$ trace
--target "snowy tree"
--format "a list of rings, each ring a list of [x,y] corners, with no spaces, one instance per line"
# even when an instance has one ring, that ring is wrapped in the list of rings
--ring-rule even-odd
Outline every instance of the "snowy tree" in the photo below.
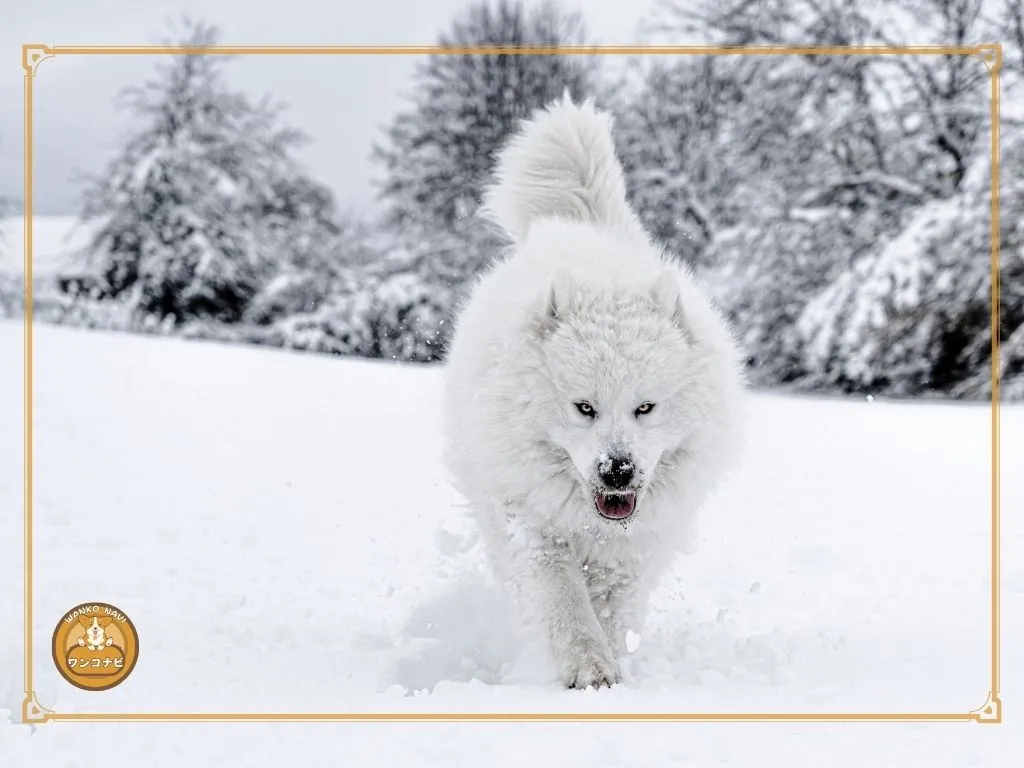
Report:
[[[882,90],[888,108],[902,116],[902,128],[908,138],[914,142],[913,167],[906,169],[935,196],[947,197],[958,189],[976,152],[975,144],[987,123],[987,92],[988,72],[981,62],[969,56],[897,56],[876,64],[886,85]],[[984,0],[905,0],[899,5],[914,28],[914,43],[965,46],[986,42],[987,31],[982,13]],[[908,35],[895,36],[883,24],[875,23],[874,32],[881,43],[893,45],[906,44]],[[894,77],[882,68],[895,69],[899,76]]]
[[[939,392],[955,396],[986,397],[991,393],[991,196],[989,159],[980,156],[972,165],[960,196],[932,201],[918,210],[910,224],[897,236],[860,261],[809,305],[799,324],[809,340],[807,366],[822,383],[857,391],[877,390],[900,395]],[[1002,375],[1011,380],[1024,375],[1024,240],[1024,186],[1019,181],[1024,170],[1024,134],[1010,137],[1001,162],[1008,183],[1001,192],[1000,330]],[[1024,394],[1023,382],[1015,382],[1016,391]]]
[[[489,181],[496,153],[522,120],[567,92],[579,99],[593,94],[597,86],[596,63],[588,57],[557,54],[472,53],[433,54],[415,70],[408,106],[396,115],[372,154],[380,169],[379,197],[383,205],[382,227],[387,238],[376,246],[388,274],[380,276],[369,299],[360,306],[361,327],[368,329],[367,350],[386,359],[433,361],[441,358],[455,304],[466,284],[507,245],[499,233],[478,216],[482,186]],[[520,2],[486,0],[467,6],[438,41],[446,48],[539,46],[554,48],[584,43],[582,19],[552,3],[528,8]]]
[[[791,164],[803,187],[803,201],[864,207],[900,199],[898,203],[923,202],[922,193],[950,195],[964,171],[958,159],[969,157],[977,134],[979,100],[986,95],[980,84],[987,74],[981,63],[968,57],[810,55],[758,58],[764,76],[745,79],[744,94],[756,96],[783,88],[777,98],[796,102],[772,119],[778,129],[788,127],[791,136],[812,144],[827,162],[806,168],[802,157]],[[652,28],[702,35],[711,42],[726,45],[772,44],[838,46],[932,42],[953,45],[974,44],[986,35],[976,7],[981,0],[839,0],[827,3],[810,0],[766,0],[754,4],[743,0],[726,0],[711,5],[664,2]],[[748,56],[728,60],[736,73],[753,67]]]
[[[140,317],[178,323],[190,317],[206,317],[227,322],[238,321],[261,287],[290,263],[302,266],[328,246],[336,233],[330,192],[304,175],[291,154],[305,137],[280,125],[281,108],[264,101],[257,103],[228,87],[223,76],[224,56],[193,53],[174,56],[142,87],[128,89],[123,96],[134,117],[135,131],[87,192],[83,219],[96,221],[97,232],[84,255],[103,279],[105,293],[126,300]],[[188,22],[183,44],[200,50],[216,42],[217,29]]]
[[[739,171],[717,150],[718,138],[725,140],[723,113],[734,92],[716,77],[719,69],[715,60],[683,57],[671,64],[657,62],[644,74],[638,88],[622,89],[628,95],[617,104],[616,140],[624,168],[628,195],[648,231],[677,257],[692,263],[699,261],[712,239],[716,228],[725,224],[725,211]]]
[[[1003,38],[1009,42],[1008,49],[1005,53],[1004,66],[1011,72],[1015,73],[1018,78],[1024,77],[1024,4],[1017,0],[1003,0],[996,26],[1004,32]]]
[[[985,67],[969,56],[897,57],[878,64],[876,78],[882,93],[881,109],[900,117],[901,140],[908,149],[899,170],[902,179],[918,183],[922,204],[911,211],[901,232],[887,234],[871,252],[856,261],[803,309],[797,333],[804,342],[802,357],[808,385],[900,395],[939,393],[955,397],[985,397],[991,390],[991,204],[988,129],[987,79]],[[1004,348],[1000,364],[1007,378],[1018,376],[1024,354],[1015,351],[1024,308],[1017,287],[1024,275],[1019,258],[1021,190],[1013,185],[1002,193],[1001,280],[1004,286],[1000,323]],[[981,0],[916,0],[902,5],[918,28],[918,41],[962,46],[1004,37],[1012,9],[1008,6],[1003,28],[994,34],[985,22]],[[1020,174],[1022,142],[1018,124],[1008,123],[1004,133],[1004,180]],[[878,39],[891,44],[903,42],[878,25]]]
[[[801,61],[752,57],[716,58],[681,57],[669,63],[656,62],[645,71],[641,85],[619,104],[619,142],[631,198],[651,232],[682,258],[703,267],[704,255],[716,232],[742,223],[775,219],[806,198],[816,180],[841,177],[819,121],[809,117],[818,111],[809,96],[812,75]]]
[[[651,121],[650,135],[670,133],[674,151],[641,155],[639,171],[686,179],[711,223],[711,245],[695,260],[744,338],[755,381],[910,393],[929,386],[951,392],[978,366],[987,322],[975,303],[987,296],[982,274],[947,285],[935,276],[961,267],[980,246],[962,226],[955,231],[942,224],[942,217],[985,216],[984,189],[965,187],[968,174],[987,155],[986,67],[971,57],[786,56],[725,58],[716,72],[710,65],[685,64],[653,72],[631,111],[636,115],[660,111],[666,117]],[[814,0],[724,0],[716,4],[665,3],[650,29],[696,34],[713,43],[834,45],[932,43],[969,46],[995,37],[981,12],[982,0],[839,0],[823,4]],[[926,295],[956,304],[955,321],[916,301]],[[961,246],[940,256],[932,252],[938,230]],[[661,216],[672,222],[686,206],[675,205]],[[672,157],[685,158],[685,146],[696,146],[691,159],[673,164]],[[866,330],[885,317],[885,333]],[[963,326],[963,347],[949,324]],[[711,101],[702,86],[724,94]]]
[[[470,54],[432,55],[418,68],[413,79],[411,106],[396,116],[381,143],[375,147],[374,156],[384,172],[379,193],[386,206],[386,226],[408,244],[446,232],[470,236],[482,226],[472,219],[479,206],[481,184],[487,183],[496,152],[521,120],[567,91],[579,99],[593,91],[594,65],[587,57],[560,55]],[[552,4],[530,9],[508,0],[472,4],[439,39],[443,47],[518,46],[528,45],[554,47],[584,42],[582,20]],[[489,243],[471,242],[460,270],[464,275],[473,273],[489,258]]]
[[[686,186],[685,199],[668,201],[672,194],[663,194],[656,233],[694,220],[689,200],[698,200],[706,224],[695,229],[707,239],[733,226],[788,227],[794,213],[807,208],[847,220],[873,211],[866,219],[890,231],[899,224],[899,211],[920,201],[926,190],[901,172],[910,147],[900,132],[897,117],[876,108],[872,59],[852,56],[740,56],[691,59],[651,68],[641,92],[622,109],[638,149],[630,169],[631,188],[640,195],[650,177],[667,177],[675,187]],[[871,17],[861,0],[822,4],[808,0],[769,0],[759,3],[726,0],[715,4],[665,3],[648,27],[655,31],[701,35],[710,42],[731,45],[796,43],[818,45],[853,45],[872,42]],[[870,239],[881,233],[863,224],[835,226],[832,231]],[[729,253],[717,248],[713,256],[694,256],[697,263],[729,257]],[[736,254],[736,258],[772,258],[772,254]],[[648,149],[643,148],[648,136],[658,137]],[[856,250],[861,245],[852,243],[838,250]],[[820,258],[828,258],[832,250],[824,248]]]

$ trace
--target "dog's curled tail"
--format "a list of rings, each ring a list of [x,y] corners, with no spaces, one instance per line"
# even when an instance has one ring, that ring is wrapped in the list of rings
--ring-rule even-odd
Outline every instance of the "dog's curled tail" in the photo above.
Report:
[[[642,226],[627,202],[622,168],[615,151],[610,114],[596,110],[593,101],[574,104],[567,90],[562,99],[539,111],[512,137],[498,155],[494,182],[484,193],[484,213],[519,243],[525,238],[532,224],[540,219],[557,218],[603,225],[635,236],[644,237]]]

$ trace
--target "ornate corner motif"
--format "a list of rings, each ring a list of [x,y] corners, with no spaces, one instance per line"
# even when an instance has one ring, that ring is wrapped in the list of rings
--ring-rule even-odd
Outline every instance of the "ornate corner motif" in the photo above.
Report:
[[[34,77],[40,64],[44,61],[55,56],[53,50],[48,46],[40,44],[23,44],[22,49],[22,65],[27,74]]]
[[[980,45],[975,53],[971,54],[972,57],[978,59],[984,64],[991,75],[1001,70],[1002,64],[1002,44],[999,43]]]
[[[978,709],[974,710],[970,713],[973,720],[980,723],[1002,723],[1002,702],[997,692],[990,692],[984,705]]]
[[[22,722],[26,724],[36,724],[50,721],[55,712],[41,706],[38,701],[35,692],[29,692],[23,701],[22,706]]]

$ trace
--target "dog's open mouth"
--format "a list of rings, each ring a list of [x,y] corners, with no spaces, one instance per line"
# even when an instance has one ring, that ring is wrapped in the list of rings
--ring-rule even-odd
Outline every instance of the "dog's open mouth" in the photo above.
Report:
[[[636,496],[635,491],[623,492],[614,492],[598,491],[596,495],[596,507],[599,513],[607,519],[622,521],[629,518],[635,510]]]

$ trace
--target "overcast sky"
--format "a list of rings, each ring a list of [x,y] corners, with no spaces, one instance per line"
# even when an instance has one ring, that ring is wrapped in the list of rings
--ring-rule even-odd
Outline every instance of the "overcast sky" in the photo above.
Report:
[[[0,195],[22,197],[22,74],[19,49],[24,41],[52,45],[117,45],[157,43],[165,33],[168,21],[185,12],[222,28],[226,44],[432,44],[466,0],[222,0],[190,3],[177,0],[43,0],[19,3],[15,14],[1,13],[0,53],[7,64],[0,69]],[[334,187],[341,205],[367,208],[372,170],[368,158],[372,142],[401,103],[416,56],[330,57],[250,56],[238,58],[226,69],[232,83],[256,95],[267,93],[289,105],[288,122],[307,131],[312,140],[301,155],[316,177]],[[156,57],[60,56],[41,64],[35,81],[34,180],[36,213],[45,214],[77,213],[80,190],[72,180],[77,171],[97,172],[129,126],[112,102],[121,87],[142,81],[152,70]],[[654,0],[591,0],[581,4],[593,42],[620,44],[636,42],[635,31],[642,15],[654,8]]]

